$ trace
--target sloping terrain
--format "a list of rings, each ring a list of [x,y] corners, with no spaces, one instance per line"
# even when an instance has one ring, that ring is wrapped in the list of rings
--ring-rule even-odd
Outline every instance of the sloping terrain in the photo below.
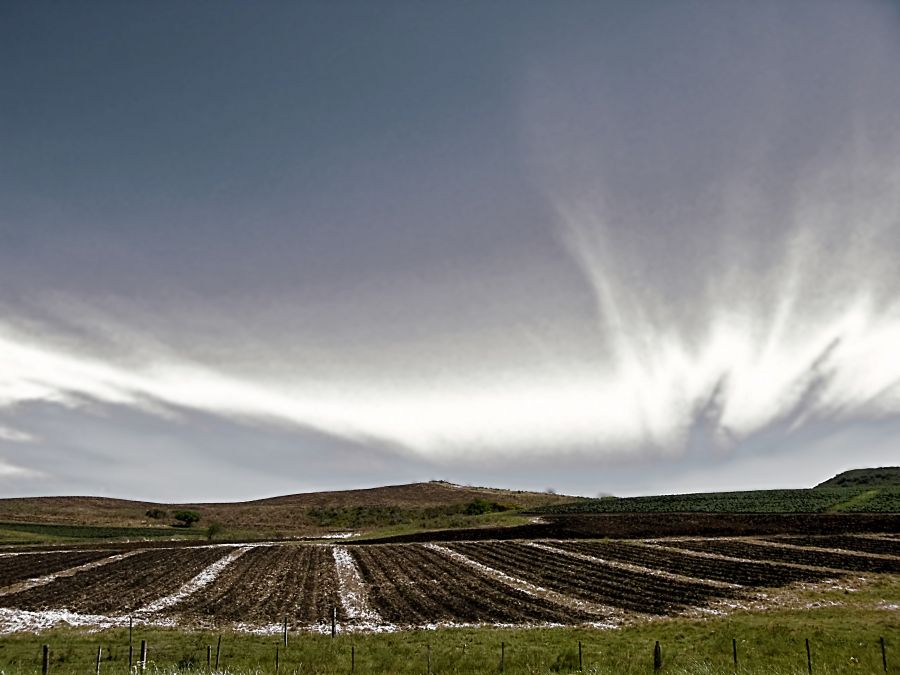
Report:
[[[872,488],[895,487],[900,488],[900,467],[881,467],[877,468],[866,468],[849,470],[841,473],[815,486],[816,489],[833,487],[846,488],[852,487],[865,489]]]
[[[297,494],[244,502],[222,503],[167,504],[81,496],[0,499],[0,543],[64,542],[71,539],[138,538],[199,534],[214,522],[233,536],[252,538],[258,536],[274,537],[321,533],[329,530],[366,529],[431,520],[438,526],[453,526],[441,519],[471,515],[471,505],[476,504],[478,513],[511,511],[574,500],[570,497],[544,493],[461,486],[439,481],[353,490]],[[191,529],[172,527],[178,510],[192,510],[201,516],[198,525]]]

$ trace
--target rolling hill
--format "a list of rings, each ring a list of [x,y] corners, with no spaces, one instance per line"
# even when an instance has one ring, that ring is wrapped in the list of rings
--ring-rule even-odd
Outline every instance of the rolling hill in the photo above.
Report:
[[[303,493],[243,502],[169,504],[108,498],[73,496],[0,499],[0,543],[32,543],[62,541],[72,538],[201,537],[208,535],[210,525],[214,524],[220,537],[243,538],[313,536],[337,530],[414,529],[495,524],[499,521],[515,522],[518,511],[573,500],[572,496],[456,485],[442,481],[427,482],[343,491]],[[195,511],[201,518],[194,528],[175,527],[174,514],[181,510]]]
[[[841,473],[815,486],[816,489],[837,487],[842,488],[850,487],[869,488],[900,487],[900,467],[882,467],[878,468],[866,468],[849,470]]]

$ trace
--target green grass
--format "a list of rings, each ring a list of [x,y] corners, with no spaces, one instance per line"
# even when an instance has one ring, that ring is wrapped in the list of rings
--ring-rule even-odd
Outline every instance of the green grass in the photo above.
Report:
[[[868,489],[858,488],[822,488],[795,490],[774,490],[685,494],[622,498],[609,497],[569,504],[552,505],[536,509],[535,512],[559,514],[566,513],[639,513],[662,512],[745,513],[815,513],[833,511],[864,512],[900,512],[900,488],[892,487]]]
[[[436,519],[413,520],[399,524],[375,528],[366,532],[360,537],[354,540],[363,540],[373,538],[379,539],[385,537],[408,534],[426,531],[432,531],[459,528],[496,527],[509,527],[528,524],[533,518],[525,515],[518,511],[512,510],[503,512],[489,513],[473,516],[462,514]]]
[[[817,612],[802,611],[703,621],[667,621],[619,630],[572,628],[512,629],[448,629],[377,635],[340,635],[335,640],[323,635],[291,634],[288,649],[279,648],[282,673],[342,674],[350,672],[352,648],[357,673],[425,674],[430,650],[433,673],[499,673],[502,643],[506,673],[572,673],[578,670],[578,645],[581,641],[585,672],[624,675],[652,672],[653,646],[659,640],[667,673],[733,673],[732,638],[737,639],[740,673],[802,673],[806,671],[805,638],[810,640],[815,673],[872,673],[881,671],[879,639],[884,636],[894,672],[900,672],[900,632],[885,611],[881,617],[865,615],[835,622]],[[112,630],[94,634],[59,630],[40,636],[7,636],[0,644],[0,669],[7,674],[40,672],[41,644],[51,645],[51,673],[91,673],[98,645],[103,646],[102,673],[127,673],[128,647],[127,630]],[[214,661],[217,635],[209,632],[183,633],[172,630],[135,630],[135,652],[143,638],[149,642],[149,672],[205,671],[207,646],[211,644]],[[231,672],[273,672],[278,637],[224,633],[219,668]]]
[[[827,510],[830,512],[856,511],[865,510],[866,506],[874,500],[881,492],[877,489],[866,490],[854,495],[843,501],[833,505]]]
[[[204,536],[205,530],[201,528],[194,529],[167,527],[115,527],[25,523],[0,522],[0,543],[53,543],[75,540],[140,539],[180,536]]]
[[[345,675],[351,670],[351,648],[355,654],[355,672],[426,675],[430,650],[432,673],[491,675],[499,672],[501,643],[504,647],[505,673],[544,674],[577,672],[580,640],[585,673],[625,675],[652,673],[653,644],[660,641],[665,666],[664,674],[733,674],[732,639],[737,640],[740,674],[799,674],[807,672],[805,640],[810,639],[814,674],[823,675],[882,672],[879,638],[885,639],[891,673],[900,673],[900,618],[890,604],[900,602],[900,579],[884,576],[880,580],[849,595],[840,590],[811,592],[800,600],[816,601],[815,607],[756,612],[743,610],[725,618],[656,620],[621,629],[561,628],[510,629],[488,628],[465,628],[385,634],[339,634],[335,641],[326,635],[292,633],[287,651],[280,647],[281,673],[319,673],[323,675]],[[58,629],[40,635],[16,634],[0,638],[0,671],[9,675],[39,673],[42,643],[51,645],[51,674],[93,672],[98,644],[103,647],[102,673],[126,673],[128,658],[128,630],[116,629],[95,633],[71,629]],[[142,639],[149,641],[149,673],[204,672],[208,644],[215,648],[218,634],[210,632],[182,632],[172,629],[134,629],[135,653]],[[275,651],[281,636],[261,636],[224,632],[219,670],[233,673],[274,672]]]

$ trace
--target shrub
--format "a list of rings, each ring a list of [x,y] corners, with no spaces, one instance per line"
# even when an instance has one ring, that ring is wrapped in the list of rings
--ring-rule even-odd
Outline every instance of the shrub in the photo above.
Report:
[[[196,511],[183,510],[175,512],[174,517],[178,522],[175,526],[184,527],[191,527],[196,522],[200,520],[200,516]]]
[[[491,502],[481,498],[476,498],[466,506],[465,511],[466,515],[478,515],[509,510],[509,506],[495,502]]]

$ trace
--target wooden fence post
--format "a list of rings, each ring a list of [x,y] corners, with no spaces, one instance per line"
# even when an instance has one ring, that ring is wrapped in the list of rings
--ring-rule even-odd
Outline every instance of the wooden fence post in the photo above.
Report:
[[[431,647],[430,642],[427,646],[427,675],[432,675],[432,670],[431,651]]]
[[[132,669],[133,665],[133,617],[129,616],[129,673]]]
[[[42,648],[42,675],[48,675],[50,667],[49,645],[45,644]]]
[[[288,621],[287,617],[284,618],[283,633],[283,644],[286,650],[288,646]]]
[[[500,668],[500,672],[504,672],[505,666],[505,642],[501,641],[501,653]]]
[[[351,645],[351,672],[355,672],[355,645]]]
[[[139,664],[142,672],[146,669],[147,659],[147,653],[148,649],[146,640],[142,639],[141,641],[140,654],[140,659]]]
[[[885,642],[883,637],[880,638],[881,656],[882,654],[883,668],[884,672],[888,672],[888,668],[886,656]]]
[[[734,665],[735,675],[737,674],[738,666],[738,656],[736,642],[736,640],[734,637],[732,641],[733,651],[733,661]]]
[[[276,644],[275,665],[275,671],[276,675],[279,673],[279,665],[280,667],[279,658],[279,646],[280,645]]]
[[[810,647],[809,640],[807,637],[805,641],[808,665],[808,671],[809,675],[812,675],[811,652]]]
[[[96,659],[96,675],[100,675],[101,663],[102,650],[102,646],[98,646],[97,654]]]
[[[654,671],[658,671],[663,667],[663,662],[660,643],[656,640],[654,648]]]
[[[206,661],[207,671],[211,671],[211,653],[212,649],[211,645],[207,645],[207,656]]]
[[[218,673],[220,661],[221,648],[222,636],[219,634],[217,642],[216,654],[215,663],[215,669]]]
[[[333,640],[336,635],[336,615],[337,611],[336,606],[332,608],[331,623],[331,636]]]
[[[578,644],[578,652],[579,668],[579,672],[583,672],[583,668],[582,647],[582,643],[579,639]]]

